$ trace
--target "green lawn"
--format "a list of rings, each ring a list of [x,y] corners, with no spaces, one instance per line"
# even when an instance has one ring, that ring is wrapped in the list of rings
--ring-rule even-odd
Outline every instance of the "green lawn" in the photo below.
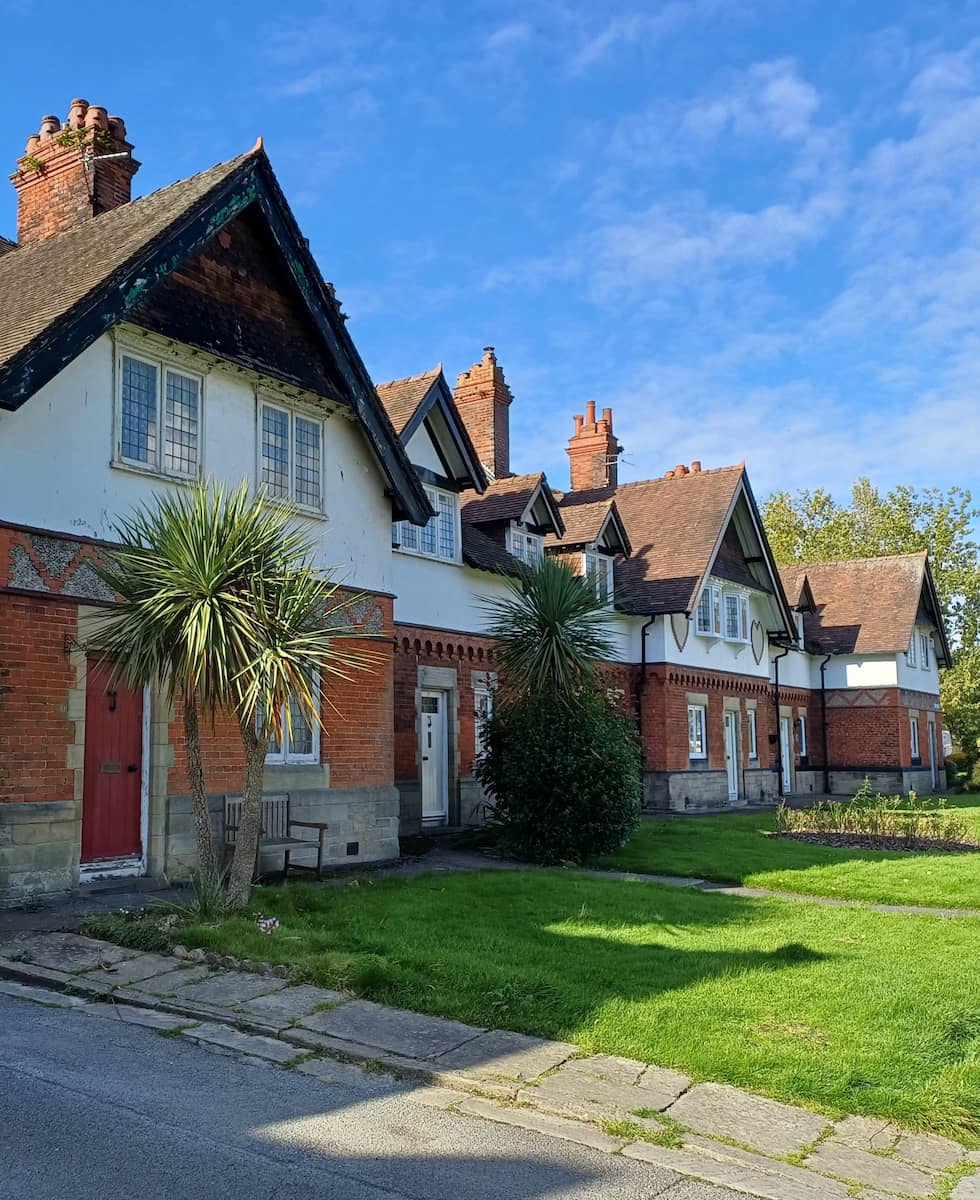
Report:
[[[825,847],[782,838],[768,838],[763,835],[773,828],[773,815],[729,814],[644,821],[623,851],[599,860],[600,867],[644,873],[685,875],[806,894],[890,903],[980,909],[980,855],[874,851]],[[948,802],[980,833],[980,799],[975,796],[953,798]]]
[[[980,920],[912,917],[778,900],[749,900],[555,871],[473,871],[319,887],[307,885],[257,889],[252,910],[279,916],[283,927],[268,937],[257,932],[253,917],[179,930],[180,941],[238,955],[294,964],[304,977],[325,986],[339,985],[379,1001],[471,1022],[573,1041],[593,1051],[636,1057],[830,1112],[870,1113],[980,1143]]]

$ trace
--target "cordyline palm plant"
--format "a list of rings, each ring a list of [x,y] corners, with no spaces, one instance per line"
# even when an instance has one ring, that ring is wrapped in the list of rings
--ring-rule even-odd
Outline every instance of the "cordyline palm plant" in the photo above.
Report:
[[[496,656],[503,692],[509,697],[546,694],[568,700],[597,679],[596,660],[610,659],[614,652],[606,605],[597,597],[595,590],[560,561],[547,556],[538,566],[524,570],[519,578],[507,578],[510,596],[483,600],[481,607],[488,617],[488,635],[496,641]]]
[[[210,822],[201,749],[200,721],[220,713],[233,716],[240,729],[244,751],[243,805],[227,887],[228,907],[242,907],[248,902],[261,830],[261,803],[265,759],[270,738],[281,740],[296,715],[310,724],[321,724],[320,702],[311,681],[315,672],[349,678],[352,671],[368,668],[378,657],[368,649],[338,643],[357,636],[343,612],[352,598],[338,596],[337,585],[313,566],[314,541],[294,522],[291,507],[249,495],[245,480],[231,492],[215,482],[160,495],[115,526],[117,545],[105,553],[99,574],[120,598],[99,634],[99,645],[120,678],[136,689],[158,680],[170,700],[181,700],[201,876],[213,886],[219,875]]]

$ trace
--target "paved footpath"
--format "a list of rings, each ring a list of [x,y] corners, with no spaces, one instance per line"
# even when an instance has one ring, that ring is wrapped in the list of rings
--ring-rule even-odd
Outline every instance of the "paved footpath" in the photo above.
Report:
[[[367,1064],[372,1072],[413,1087],[416,1101],[457,1118],[474,1118],[630,1160],[727,1189],[720,1195],[746,1194],[772,1200],[884,1200],[897,1196],[980,1200],[980,1155],[944,1138],[904,1131],[882,1120],[851,1117],[838,1121],[720,1084],[693,1084],[683,1073],[623,1058],[582,1054],[576,1046],[397,1010],[269,975],[213,967],[182,957],[142,954],[72,933],[22,933],[0,944],[0,993],[25,1000],[70,1005],[81,1015],[150,1028],[247,1061],[281,1067],[332,1087],[344,1062]],[[677,1195],[661,1188],[643,1195]]]

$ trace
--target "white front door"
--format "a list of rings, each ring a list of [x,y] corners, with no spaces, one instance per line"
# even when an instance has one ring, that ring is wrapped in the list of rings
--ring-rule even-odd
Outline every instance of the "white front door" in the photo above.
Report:
[[[739,730],[739,722],[738,715],[733,712],[726,711],[724,715],[725,749],[725,756],[728,790],[728,804],[737,804],[739,797],[739,757],[738,752]]]
[[[930,762],[931,787],[935,789],[937,781],[936,745],[935,722],[929,721],[927,725],[927,738]]]
[[[447,697],[444,691],[423,691],[421,697],[420,740],[422,809],[422,822],[432,824],[445,823],[448,816],[448,775],[446,721]]]
[[[792,759],[792,747],[791,724],[788,717],[780,717],[780,743],[782,782],[784,794],[790,794],[792,790],[792,773],[791,769]]]

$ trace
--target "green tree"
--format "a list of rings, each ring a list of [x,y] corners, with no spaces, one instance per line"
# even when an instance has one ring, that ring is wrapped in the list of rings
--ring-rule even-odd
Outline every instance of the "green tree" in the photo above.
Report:
[[[549,558],[509,582],[510,596],[484,602],[501,679],[493,712],[486,726],[484,749],[476,763],[476,775],[490,796],[492,817],[502,846],[510,852],[538,862],[573,861],[616,849],[626,843],[639,818],[640,790],[639,746],[633,724],[609,701],[596,663],[612,658],[614,650],[605,604],[597,598],[595,590],[556,559]]]
[[[343,611],[351,601],[337,593],[337,585],[313,566],[313,539],[293,521],[290,507],[249,496],[246,481],[230,492],[215,483],[159,495],[115,526],[117,544],[105,554],[99,572],[121,601],[108,613],[98,643],[119,677],[135,688],[158,682],[169,700],[181,701],[196,828],[200,874],[211,889],[217,885],[218,867],[208,811],[199,722],[224,712],[235,718],[243,743],[243,807],[227,888],[228,907],[243,907],[248,901],[260,834],[264,765],[270,737],[280,739],[295,719],[321,725],[321,704],[313,679],[319,674],[349,678],[351,671],[367,668],[376,657],[365,647],[352,648],[346,641],[356,634]]]
[[[953,665],[941,674],[942,701],[948,725],[974,760],[980,747],[980,551],[974,526],[980,515],[968,490],[955,486],[947,489],[900,486],[883,493],[864,476],[854,484],[849,503],[839,503],[823,489],[773,493],[762,506],[763,521],[774,553],[779,563],[824,561],[860,557],[871,557],[928,550],[937,591],[953,647]]]

